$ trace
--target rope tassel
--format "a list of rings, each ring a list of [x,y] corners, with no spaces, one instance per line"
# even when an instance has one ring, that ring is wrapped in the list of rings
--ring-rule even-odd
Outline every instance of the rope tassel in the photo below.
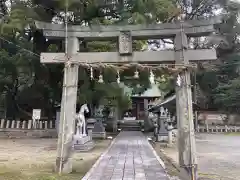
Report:
[[[118,69],[117,74],[117,83],[120,84],[120,74]]]
[[[90,77],[92,81],[93,79],[94,76],[93,75],[93,69],[94,68],[90,67]]]
[[[151,69],[150,74],[149,80],[151,84],[155,84],[155,77],[152,70]]]
[[[99,76],[99,78],[98,82],[100,83],[104,83],[103,76],[101,73]]]

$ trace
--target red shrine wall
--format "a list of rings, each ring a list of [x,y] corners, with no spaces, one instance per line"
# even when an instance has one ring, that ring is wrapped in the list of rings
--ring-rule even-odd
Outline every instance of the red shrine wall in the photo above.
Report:
[[[132,97],[132,116],[135,117],[137,118],[135,119],[141,120],[145,118],[144,115],[145,117],[144,106],[144,99],[148,99],[148,103],[150,103],[159,98],[153,97],[144,98],[142,97]]]

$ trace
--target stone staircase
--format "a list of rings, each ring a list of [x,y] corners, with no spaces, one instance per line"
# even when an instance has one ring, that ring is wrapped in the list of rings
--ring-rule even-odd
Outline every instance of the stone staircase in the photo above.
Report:
[[[143,128],[144,130],[144,121],[142,120],[119,120],[118,123],[118,129],[121,129],[121,131],[142,131]]]

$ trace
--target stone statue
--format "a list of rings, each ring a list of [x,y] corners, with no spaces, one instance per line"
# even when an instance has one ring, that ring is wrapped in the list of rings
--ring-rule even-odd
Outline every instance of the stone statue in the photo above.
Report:
[[[79,113],[76,116],[77,125],[76,126],[76,135],[80,136],[81,137],[85,137],[87,135],[86,132],[86,122],[84,113],[87,112],[88,114],[89,110],[87,104],[83,104],[80,109]]]
[[[165,112],[166,117],[167,116],[170,115],[168,109],[166,107]]]
[[[164,107],[161,106],[160,109],[160,115],[161,117],[166,115],[164,114],[166,113]]]

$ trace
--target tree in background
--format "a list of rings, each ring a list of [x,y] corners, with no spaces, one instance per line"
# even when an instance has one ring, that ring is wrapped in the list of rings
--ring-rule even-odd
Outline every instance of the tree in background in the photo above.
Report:
[[[50,22],[54,21],[59,23],[64,21],[65,0],[37,0],[17,1],[13,0],[7,6],[6,1],[1,1],[0,8],[0,16],[1,20],[0,27],[0,56],[1,68],[0,72],[1,98],[2,109],[7,109],[12,118],[21,115],[27,116],[31,114],[32,108],[39,108],[44,109],[46,115],[50,117],[55,114],[55,106],[60,104],[61,98],[63,70],[63,65],[50,65],[46,66],[39,63],[39,54],[42,52],[64,52],[64,47],[61,41],[57,40],[46,40],[42,33],[36,30],[34,26],[34,20],[38,20]],[[225,23],[217,27],[220,33],[213,36],[205,42],[201,42],[197,39],[191,40],[194,48],[217,47],[218,55],[218,59],[217,63],[210,66],[200,66],[197,78],[200,87],[208,99],[208,108],[227,110],[224,97],[231,97],[228,94],[237,91],[237,86],[238,78],[234,73],[238,70],[224,71],[232,62],[232,58],[236,64],[238,60],[239,42],[238,38],[239,30],[239,24],[237,20],[239,11],[239,5],[235,3],[230,3],[226,0],[196,0],[192,1],[160,0],[150,0],[107,1],[93,0],[77,1],[69,0],[69,23],[85,26],[100,24],[106,25],[111,24],[125,25],[126,24],[141,24],[167,22],[171,22],[177,18],[180,14],[185,14],[185,19],[192,19],[210,16],[217,12],[224,14]],[[116,70],[110,69],[95,69],[95,81],[90,81],[89,73],[89,69],[80,68],[79,75],[79,103],[91,102],[92,106],[97,106],[101,103],[106,104],[110,103],[105,99],[111,99],[111,104],[121,104],[120,99],[124,98],[122,91],[116,84]],[[133,88],[133,93],[141,93],[149,87],[149,83],[148,78],[149,72],[145,69],[140,70],[140,78],[135,81],[132,77],[136,69],[132,68],[127,70],[121,71],[121,80],[129,87]],[[167,48],[167,44],[173,44],[173,39],[160,39],[162,40],[134,41],[134,50],[156,50]],[[106,42],[88,42],[82,41],[81,51],[115,51],[117,46],[115,42],[110,41]],[[160,81],[160,88],[166,92],[174,88],[174,83],[168,83]],[[164,71],[155,72],[157,79],[164,74],[166,79],[171,79],[172,77]],[[100,84],[97,82],[100,71],[103,71],[105,84]],[[235,104],[232,110],[236,110],[238,105],[232,100],[235,98],[228,98],[229,104]],[[227,80],[222,80],[227,77]]]
[[[219,34],[212,37],[214,38],[210,40],[210,44],[215,46],[217,49],[218,57],[218,61],[210,66],[206,66],[202,67],[198,74],[197,78],[200,86],[207,98],[208,99],[207,106],[209,109],[218,110],[229,112],[233,112],[238,113],[239,106],[236,100],[238,94],[239,74],[239,65],[240,61],[239,50],[239,38],[240,28],[238,20],[239,16],[240,5],[237,3],[228,1],[225,5],[223,10],[225,23],[218,26]]]
[[[63,70],[63,65],[50,65],[46,66],[39,63],[39,54],[46,51],[53,52],[64,52],[64,47],[60,41],[56,40],[46,40],[44,36],[34,28],[34,20],[38,20],[48,22],[54,21],[59,23],[64,21],[65,0],[40,0],[16,1],[12,0],[8,5],[8,9],[5,2],[1,2],[1,10],[2,14],[0,27],[1,31],[1,39],[0,43],[2,48],[0,53],[1,69],[0,84],[2,85],[1,92],[4,96],[5,100],[0,102],[6,102],[3,107],[7,109],[9,119],[18,116],[30,116],[32,108],[39,108],[44,109],[45,115],[50,117],[55,114],[54,106],[60,104],[61,98]],[[102,3],[103,1],[88,0],[82,1],[69,1],[69,23],[85,26],[89,26],[97,24],[117,24],[121,25],[128,24],[153,23],[164,21],[178,12],[178,9],[173,1],[163,0],[138,1],[130,0],[126,2],[120,1],[120,4],[108,3]],[[124,95],[122,89],[116,85],[116,70],[106,69],[102,70],[96,69],[95,72],[96,77],[94,81],[90,81],[89,73],[89,69],[80,68],[79,73],[79,95],[78,99],[79,103],[91,102],[92,105],[107,104],[110,102],[105,99],[111,99],[110,104],[128,108],[131,103],[129,103],[129,98]],[[128,81],[126,77],[133,76],[135,68],[121,72],[121,79],[128,87],[134,87],[135,91],[143,91],[149,86],[148,77],[149,72],[145,70],[140,71],[140,79],[133,81]],[[116,42],[86,42],[82,41],[81,51],[111,51],[116,50]],[[148,43],[145,41],[134,41],[134,49],[140,50]],[[101,70],[103,71],[105,84],[100,84],[96,81]],[[135,84],[141,84],[140,88]]]

